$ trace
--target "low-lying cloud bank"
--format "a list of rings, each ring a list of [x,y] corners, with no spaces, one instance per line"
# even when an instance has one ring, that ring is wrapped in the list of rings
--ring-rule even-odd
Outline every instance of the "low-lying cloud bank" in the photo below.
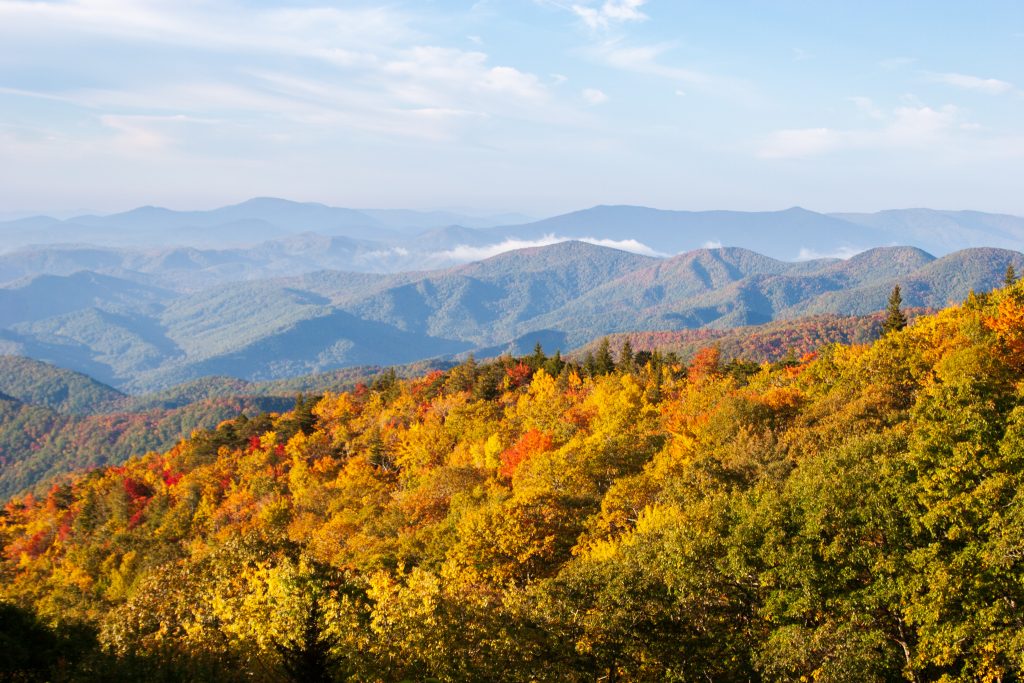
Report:
[[[829,252],[820,252],[812,249],[804,248],[800,248],[796,261],[804,261],[822,259],[840,259],[845,260],[865,251],[865,248],[848,246]]]
[[[439,256],[456,261],[476,261],[492,257],[505,252],[534,247],[542,247],[568,241],[579,241],[591,244],[654,257],[666,257],[670,255],[656,251],[643,243],[633,239],[623,240],[600,239],[589,237],[574,238],[557,236],[552,233],[535,240],[508,239],[496,244],[481,246],[459,245],[449,250],[439,252]]]

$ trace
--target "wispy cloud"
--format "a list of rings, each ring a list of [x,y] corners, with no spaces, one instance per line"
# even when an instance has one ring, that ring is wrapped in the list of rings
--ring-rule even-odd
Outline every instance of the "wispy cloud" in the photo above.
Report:
[[[758,156],[769,159],[810,158],[845,149],[889,148],[923,148],[943,140],[955,130],[963,130],[960,110],[951,104],[936,109],[926,106],[915,107],[911,106],[898,107],[888,116],[882,117],[880,126],[875,128],[841,129],[822,127],[778,130],[769,135],[759,148]]]
[[[644,21],[649,17],[639,9],[646,4],[646,0],[607,0],[602,4],[596,7],[589,4],[571,4],[571,9],[590,29],[607,29],[610,25],[626,22]]]
[[[552,233],[535,240],[508,239],[502,242],[490,245],[480,246],[460,245],[437,254],[440,258],[458,262],[478,261],[511,251],[529,248],[542,247],[569,241],[579,241],[591,244],[654,257],[665,257],[669,255],[657,251],[639,241],[631,239],[625,240],[602,239],[590,237],[573,238],[556,236]]]
[[[929,75],[929,80],[963,89],[976,91],[992,95],[999,95],[1013,92],[1016,88],[1012,83],[994,78],[985,78],[957,73],[938,73]]]
[[[602,104],[608,101],[608,95],[599,89],[589,88],[583,90],[581,94],[583,98],[588,104],[593,106]]]
[[[716,80],[711,76],[700,71],[666,64],[660,58],[675,47],[671,44],[625,45],[619,40],[609,40],[589,49],[588,54],[600,62],[620,70],[655,76],[692,85],[707,85]]]
[[[870,118],[878,120],[884,119],[885,115],[881,109],[877,107],[871,98],[860,96],[854,96],[848,98],[862,113]]]
[[[800,248],[796,261],[804,261],[822,259],[840,259],[845,260],[865,251],[867,249],[857,247],[847,246],[828,252],[822,252],[807,248]]]
[[[301,126],[359,130],[390,136],[443,140],[485,119],[516,119],[561,124],[575,121],[570,101],[554,102],[547,84],[536,75],[507,64],[493,64],[485,52],[433,45],[413,27],[416,17],[390,8],[270,7],[241,9],[213,3],[182,3],[159,0],[125,4],[108,0],[77,0],[62,2],[0,1],[0,41],[35,34],[69,45],[112,44],[145,45],[148,59],[159,59],[160,49],[171,50],[177,62],[184,54],[208,64],[203,79],[166,73],[139,79],[130,71],[109,74],[103,87],[8,90],[8,94],[54,99],[97,110],[96,117],[194,115],[231,110],[230,125],[249,127],[269,116]]]

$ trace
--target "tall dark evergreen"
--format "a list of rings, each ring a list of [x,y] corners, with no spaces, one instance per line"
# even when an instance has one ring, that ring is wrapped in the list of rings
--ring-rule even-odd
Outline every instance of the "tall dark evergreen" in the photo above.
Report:
[[[618,361],[620,366],[628,369],[634,367],[635,355],[632,346],[628,338],[624,340],[621,348]]]
[[[610,349],[610,343],[607,337],[602,339],[598,346],[597,350],[594,357],[595,369],[595,373],[602,375],[609,374],[615,370],[615,362]]]
[[[299,637],[290,642],[276,644],[287,679],[299,683],[332,683],[335,679],[334,673],[339,661],[332,651],[338,640],[326,632],[325,620],[319,600],[313,595],[303,622]]]
[[[538,369],[542,367],[547,359],[547,357],[543,349],[542,345],[538,340],[534,347],[533,353],[528,362],[531,367],[535,369]]]
[[[1012,263],[1007,265],[1004,277],[1004,285],[1009,286],[1013,285],[1017,280],[1017,276],[1014,267]]]
[[[907,326],[907,319],[902,310],[902,299],[900,287],[897,284],[893,289],[888,301],[887,310],[887,315],[882,328],[883,334],[888,334],[895,331],[901,330]]]
[[[560,350],[556,350],[555,355],[547,360],[544,365],[545,372],[553,377],[557,377],[561,374],[564,367],[565,367],[565,363],[562,359]]]

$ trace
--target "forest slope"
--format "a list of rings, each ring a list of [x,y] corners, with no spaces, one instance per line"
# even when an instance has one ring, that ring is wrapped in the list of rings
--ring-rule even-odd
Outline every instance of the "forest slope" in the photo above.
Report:
[[[860,315],[882,310],[893,286],[900,283],[909,306],[937,308],[998,286],[1008,264],[1024,271],[1024,255],[1001,249],[967,249],[938,258],[912,247],[881,247],[850,258],[786,262],[740,248],[703,249],[667,258],[654,258],[582,242],[566,242],[504,253],[481,261],[439,271],[373,275],[324,271],[293,277],[239,282],[195,292],[170,292],[123,278],[82,273],[66,276],[43,276],[0,289],[0,300],[21,302],[4,310],[5,327],[0,327],[0,353],[26,356],[82,372],[121,391],[145,393],[215,374],[256,381],[283,379],[367,364],[385,365],[462,357],[472,351],[480,357],[529,350],[536,343],[566,352],[609,333],[711,328],[725,329],[817,314]]]
[[[130,680],[141,675],[168,680],[554,681],[743,680],[1019,680],[1024,673],[1024,394],[1024,283],[925,316],[869,345],[833,346],[816,355],[762,366],[723,362],[712,348],[683,365],[659,354],[599,351],[584,368],[539,354],[487,364],[468,363],[406,381],[386,379],[351,392],[331,393],[288,414],[227,421],[173,447],[54,486],[46,496],[12,499],[0,517],[2,596],[32,630],[11,632],[9,651],[23,655],[30,633],[46,633],[78,680]],[[23,670],[47,676],[47,665],[24,656]]]

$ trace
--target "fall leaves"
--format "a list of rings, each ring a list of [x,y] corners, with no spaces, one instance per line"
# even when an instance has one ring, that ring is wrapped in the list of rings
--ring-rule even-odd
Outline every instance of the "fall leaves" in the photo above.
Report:
[[[143,661],[147,671],[196,680],[556,680],[1010,680],[1024,674],[1024,589],[1024,396],[1024,307],[1018,285],[896,330],[871,346],[837,347],[774,364],[724,362],[718,349],[707,349],[685,365],[657,355],[616,359],[607,348],[588,365],[543,355],[476,363],[406,381],[394,379],[301,403],[290,413],[227,421],[174,447],[55,485],[46,497],[11,500],[0,514],[3,596],[51,624],[83,624],[95,630],[99,648],[74,666],[129,671]]]

